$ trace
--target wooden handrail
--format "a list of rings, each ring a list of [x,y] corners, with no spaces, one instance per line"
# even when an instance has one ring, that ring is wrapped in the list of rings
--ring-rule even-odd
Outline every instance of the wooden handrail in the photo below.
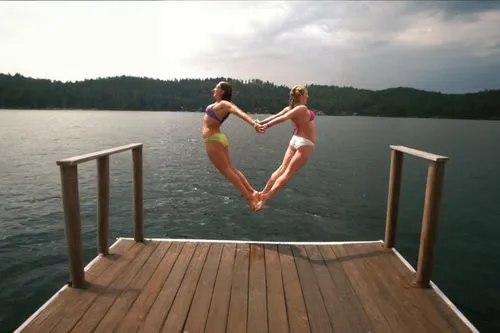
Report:
[[[429,161],[421,232],[416,277],[413,285],[417,287],[429,287],[430,283],[434,256],[434,249],[443,190],[445,164],[448,160],[448,157],[434,154],[403,146],[395,146],[391,145],[391,158],[389,183],[386,218],[386,226],[384,246],[388,248],[394,247],[398,216],[400,191],[401,185],[403,158],[403,153],[423,158]]]
[[[444,161],[448,160],[448,157],[434,154],[419,150],[411,148],[404,146],[391,145],[390,147],[392,150],[399,151],[403,153],[405,153],[428,160],[438,162]]]
[[[132,149],[133,171],[133,196],[134,218],[134,240],[141,243],[144,239],[143,230],[143,172],[142,143],[135,143],[100,151],[56,161],[60,167],[66,239],[68,250],[68,262],[70,273],[70,286],[76,288],[82,288],[85,284],[83,245],[81,231],[81,224],[78,182],[78,164],[97,159],[98,184],[97,189],[98,201],[97,224],[97,242],[99,255],[109,255],[109,249],[108,239],[109,229],[109,155]]]
[[[142,147],[143,143],[135,143],[126,145],[112,148],[91,153],[59,160],[55,163],[58,165],[74,165],[82,163],[102,157],[110,156],[110,155],[140,147]]]

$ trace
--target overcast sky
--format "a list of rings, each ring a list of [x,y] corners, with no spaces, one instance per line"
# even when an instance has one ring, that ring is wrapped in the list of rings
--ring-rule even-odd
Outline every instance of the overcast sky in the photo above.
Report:
[[[256,78],[286,85],[318,83],[376,90],[401,86],[458,93],[500,88],[500,1],[386,2],[271,1],[265,2],[241,1],[174,2],[90,1],[81,2],[3,1],[0,5],[0,73],[20,74],[37,78],[71,81],[120,75],[128,75],[163,79],[182,78],[227,77],[242,79]]]

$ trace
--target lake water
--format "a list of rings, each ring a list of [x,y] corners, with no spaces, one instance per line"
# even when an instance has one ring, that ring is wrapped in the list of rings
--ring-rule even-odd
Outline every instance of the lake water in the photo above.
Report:
[[[179,112],[57,111],[0,111],[0,332],[11,332],[58,290],[69,279],[64,234],[59,170],[55,160],[135,142],[144,143],[144,200],[146,237],[303,241],[378,240],[384,237],[391,144],[403,145],[451,157],[446,167],[444,192],[432,279],[473,324],[482,332],[500,332],[500,287],[499,249],[500,215],[498,192],[500,185],[500,122],[490,121],[353,117],[317,117],[318,139],[313,157],[286,187],[259,214],[250,213],[240,195],[209,163],[200,135],[202,114]],[[253,186],[260,189],[281,161],[292,131],[290,123],[274,127],[265,135],[257,135],[247,124],[231,116],[225,123],[223,130],[229,136],[232,162],[246,175]],[[427,161],[405,154],[396,249],[416,268],[427,169]],[[110,223],[111,244],[119,236],[132,237],[132,173],[131,152],[111,156]],[[79,165],[79,184],[85,259],[87,264],[96,254],[96,162]]]

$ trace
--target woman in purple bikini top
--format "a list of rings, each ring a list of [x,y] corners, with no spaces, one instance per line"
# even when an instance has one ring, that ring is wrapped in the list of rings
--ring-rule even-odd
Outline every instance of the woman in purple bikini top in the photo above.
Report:
[[[215,104],[208,105],[205,111],[205,114],[215,120],[221,123],[222,124],[229,115],[230,113],[228,112],[225,117],[221,120],[219,119],[215,113],[214,114],[213,108]]]
[[[263,126],[259,124],[247,114],[240,109],[231,101],[232,93],[232,87],[228,82],[222,81],[217,84],[213,91],[213,95],[216,101],[214,104],[209,105],[206,109],[203,124],[202,134],[205,144],[207,154],[211,162],[214,166],[241,194],[247,202],[250,209],[254,210],[258,201],[257,192],[250,184],[242,172],[235,168],[231,160],[229,153],[229,141],[225,134],[221,132],[220,126],[231,113],[237,116],[254,128],[257,132],[261,132]],[[217,114],[221,115],[225,114],[221,120]]]

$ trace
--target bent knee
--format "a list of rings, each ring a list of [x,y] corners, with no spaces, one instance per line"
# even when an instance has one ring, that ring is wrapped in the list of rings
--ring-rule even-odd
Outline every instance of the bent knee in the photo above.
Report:
[[[229,175],[233,175],[238,176],[238,174],[243,175],[243,173],[237,169],[231,164],[227,164],[229,165],[225,165],[221,172],[226,176]]]
[[[295,173],[290,170],[288,170],[284,172],[281,178],[287,180],[287,181],[291,178],[292,178],[294,174]]]
[[[289,167],[283,173],[281,177],[287,180],[289,180],[291,178],[298,172],[299,168],[295,168]]]
[[[227,166],[225,166],[218,168],[220,173],[226,177],[228,177],[232,172],[233,174],[233,169],[229,166],[225,165]]]

